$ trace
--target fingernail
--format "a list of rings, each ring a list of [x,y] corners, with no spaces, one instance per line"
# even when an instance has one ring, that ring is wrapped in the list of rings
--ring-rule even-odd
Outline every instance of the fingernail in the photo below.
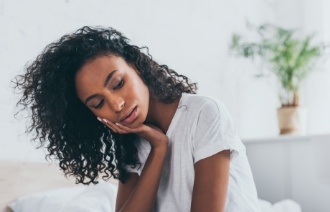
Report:
[[[102,119],[99,117],[97,117],[98,121],[102,122]]]
[[[114,123],[118,126],[120,126],[120,124],[118,123]]]
[[[103,119],[104,124],[105,123],[107,123],[109,122],[105,119]]]

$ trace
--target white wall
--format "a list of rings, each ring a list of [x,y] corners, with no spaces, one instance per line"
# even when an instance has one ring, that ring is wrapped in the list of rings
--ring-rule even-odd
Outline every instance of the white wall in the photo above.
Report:
[[[328,152],[330,145],[330,134],[315,136],[285,136],[275,139],[257,139],[245,140],[246,147],[250,165],[254,176],[259,198],[267,200],[273,203],[286,199],[291,199],[300,204],[303,212],[330,212],[330,204],[329,200],[330,194],[330,170],[328,169],[330,161],[330,156]]]
[[[327,61],[320,64],[317,69],[306,82],[305,96],[306,98],[305,104],[309,109],[309,123],[310,121],[309,130],[311,132],[320,132],[329,131],[330,127],[330,60],[328,59]],[[305,34],[312,31],[318,31],[318,38],[330,44],[330,16],[328,11],[330,10],[330,1],[326,0],[320,1],[311,1],[305,0],[304,11],[304,32]],[[330,58],[330,55],[327,56]]]
[[[168,65],[178,72],[186,75],[199,84],[199,93],[216,97],[222,99],[228,107],[233,117],[241,137],[246,138],[277,135],[276,109],[279,103],[277,99],[274,79],[255,80],[252,76],[257,68],[248,61],[230,56],[228,50],[230,39],[233,32],[246,33],[245,23],[247,19],[252,23],[256,25],[266,22],[273,22],[292,27],[298,27],[313,26],[313,21],[307,22],[311,18],[316,21],[322,20],[323,25],[319,24],[317,30],[326,25],[318,12],[323,0],[306,0],[302,3],[298,0],[283,1],[267,0],[226,1],[212,0],[208,1],[186,0],[177,1],[173,0],[162,1],[148,0],[132,1],[96,0],[92,1],[84,0],[0,0],[0,60],[2,77],[0,77],[0,116],[0,132],[2,136],[0,142],[0,158],[10,160],[43,160],[43,150],[36,151],[29,142],[29,138],[24,133],[24,122],[13,119],[14,105],[18,97],[13,95],[10,81],[23,67],[26,62],[33,59],[46,45],[66,33],[71,32],[84,25],[94,25],[111,26],[122,32],[131,39],[134,44],[148,46],[153,57],[159,62]],[[328,72],[314,74],[304,88],[303,100],[312,115],[309,119],[309,133],[330,131],[329,112],[330,94],[321,89],[327,89],[330,80]],[[305,15],[309,15],[309,19],[304,20]],[[308,8],[312,8],[312,14]]]

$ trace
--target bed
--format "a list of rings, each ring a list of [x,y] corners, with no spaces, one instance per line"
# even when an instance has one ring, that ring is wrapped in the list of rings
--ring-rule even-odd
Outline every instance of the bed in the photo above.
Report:
[[[54,164],[42,163],[14,162],[6,161],[0,161],[0,212],[9,212],[13,211],[7,206],[13,201],[20,197],[28,196],[34,194],[41,194],[41,192],[45,192],[56,189],[63,188],[73,188],[70,190],[75,190],[76,194],[80,190],[86,189],[86,186],[80,185],[75,184],[75,178],[65,178],[64,174],[60,171],[58,165]],[[108,182],[109,184],[116,185],[117,181],[111,178]]]
[[[58,165],[54,164],[21,162],[12,162],[0,161],[0,212],[13,212],[8,206],[10,203],[14,211],[21,212],[43,211],[52,212],[63,212],[67,211],[74,212],[88,212],[103,211],[110,212],[114,210],[117,188],[117,180],[111,179],[106,182],[100,180],[99,184],[95,186],[93,185],[87,186],[75,184],[75,178],[65,178],[64,174],[59,169]],[[288,199],[273,204],[264,200],[259,200],[263,212],[301,212],[301,206],[293,201]]]

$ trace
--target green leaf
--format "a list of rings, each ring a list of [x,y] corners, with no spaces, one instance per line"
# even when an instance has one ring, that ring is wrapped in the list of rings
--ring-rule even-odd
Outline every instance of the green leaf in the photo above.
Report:
[[[317,61],[325,53],[324,49],[330,47],[323,44],[313,45],[311,44],[314,37],[313,35],[309,35],[302,39],[296,37],[296,30],[281,28],[267,23],[256,27],[249,23],[248,24],[248,28],[256,32],[259,36],[259,42],[249,42],[243,41],[243,37],[238,34],[233,34],[230,49],[239,57],[249,58],[253,60],[258,57],[267,64],[269,71],[275,74],[282,86],[285,90],[298,92],[299,87],[301,83],[313,69]],[[254,77],[264,77],[264,74],[258,74]]]

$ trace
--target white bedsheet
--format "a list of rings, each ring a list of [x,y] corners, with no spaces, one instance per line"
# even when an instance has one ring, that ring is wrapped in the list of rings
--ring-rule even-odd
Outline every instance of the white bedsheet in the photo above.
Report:
[[[50,190],[45,192],[41,192],[31,195],[22,197],[13,202],[8,206],[15,212],[60,212],[68,212],[66,211],[75,212],[110,212],[115,211],[115,203],[117,190],[117,186],[113,184],[104,182],[103,181],[96,185],[86,186],[80,186],[56,189]]]
[[[102,181],[98,184],[89,186],[80,186],[63,188],[50,190],[45,192],[41,192],[31,195],[20,197],[8,206],[15,212],[45,212],[43,211],[52,212],[68,212],[66,211],[75,212],[115,212],[115,203],[117,190],[117,186],[111,183]],[[301,208],[300,205],[292,200],[283,200],[274,204],[264,200],[259,199],[260,204],[263,212],[301,212]]]

